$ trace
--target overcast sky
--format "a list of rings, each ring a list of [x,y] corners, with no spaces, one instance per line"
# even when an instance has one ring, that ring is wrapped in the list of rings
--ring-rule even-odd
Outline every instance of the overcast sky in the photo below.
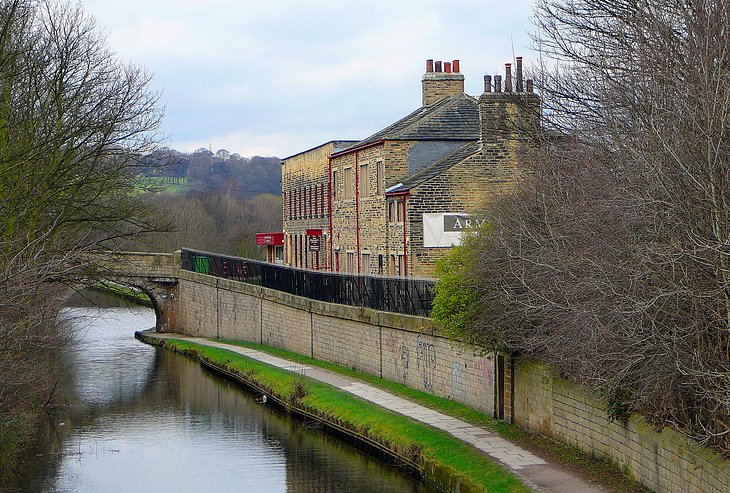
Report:
[[[262,0],[81,0],[87,13],[95,17],[100,28],[107,34],[109,44],[122,60],[146,67],[154,76],[153,88],[160,92],[165,114],[162,130],[166,137],[165,144],[184,152],[210,146],[214,152],[222,148],[249,157],[256,155],[284,157],[334,139],[362,139],[420,107],[421,82],[426,59],[445,60],[459,59],[466,79],[466,93],[480,95],[484,73],[496,74],[515,55],[524,57],[527,64],[537,56],[529,49],[533,0],[404,0],[374,1],[320,0],[298,1]]]

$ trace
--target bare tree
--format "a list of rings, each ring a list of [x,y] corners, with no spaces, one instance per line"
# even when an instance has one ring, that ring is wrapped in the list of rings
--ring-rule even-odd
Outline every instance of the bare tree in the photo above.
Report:
[[[730,452],[730,126],[730,11],[724,1],[540,0],[537,5],[538,43],[545,61],[536,74],[545,110],[545,129],[541,144],[530,157],[529,169],[516,192],[491,210],[496,228],[471,243],[472,250],[464,268],[464,285],[478,302],[468,337],[541,357],[558,366],[565,375],[599,389],[621,409],[640,409],[658,424],[667,424]]]
[[[157,228],[148,218],[144,204],[137,200],[137,158],[150,149],[162,114],[156,108],[157,96],[149,90],[150,77],[139,68],[120,63],[107,48],[93,21],[85,17],[80,7],[54,1],[0,0],[0,211],[0,375],[0,422],[6,424],[32,414],[47,398],[48,387],[28,384],[49,380],[47,352],[64,341],[55,320],[61,286],[93,278],[98,272],[88,253],[122,247],[126,239]],[[10,463],[5,454],[0,454],[0,477]],[[1,426],[0,439],[13,432]]]
[[[280,197],[270,194],[261,194],[247,200],[236,199],[230,196],[207,192],[180,196],[168,196],[162,195],[150,197],[150,203],[157,209],[160,216],[172,224],[173,231],[154,234],[144,243],[140,243],[136,248],[158,251],[172,251],[183,247],[251,258],[263,258],[266,252],[261,248],[256,246],[255,235],[260,232],[281,230],[282,217],[281,212],[282,202]]]

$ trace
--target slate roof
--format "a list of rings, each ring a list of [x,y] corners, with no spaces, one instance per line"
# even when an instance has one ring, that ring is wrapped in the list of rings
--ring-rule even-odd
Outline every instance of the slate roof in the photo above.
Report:
[[[358,142],[354,140],[331,140],[324,143],[308,149],[303,151],[298,152],[294,154],[281,159],[282,162],[296,156],[307,153],[313,150],[318,148],[323,147],[329,144],[333,144],[333,149],[335,153],[341,150],[345,149]]]
[[[414,188],[426,182],[444,172],[480,150],[481,145],[479,141],[473,141],[467,143],[450,154],[425,168],[410,176],[402,183],[395,188],[389,189],[386,194],[403,192]]]
[[[479,125],[478,100],[471,96],[463,94],[444,98],[428,106],[421,107],[405,117],[382,130],[351,146],[347,149],[353,149],[382,140],[475,140],[479,138]]]

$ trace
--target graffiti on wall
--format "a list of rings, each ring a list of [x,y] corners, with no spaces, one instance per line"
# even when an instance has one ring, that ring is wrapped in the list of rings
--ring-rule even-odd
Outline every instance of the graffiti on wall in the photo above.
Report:
[[[385,348],[389,354],[396,369],[396,373],[401,380],[406,383],[408,375],[410,359],[410,350],[406,345],[401,343],[398,338],[391,332],[384,342]]]
[[[401,347],[401,363],[402,373],[401,377],[402,377],[404,384],[407,380],[409,366],[410,350],[404,343]]]
[[[452,397],[456,399],[465,400],[466,398],[466,386],[465,381],[466,365],[458,362],[453,364],[452,368],[451,377]]]
[[[477,383],[486,390],[488,394],[492,394],[494,387],[494,363],[491,355],[489,356],[484,356],[478,359],[476,363]]]
[[[429,342],[418,340],[416,348],[417,363],[424,388],[429,391],[433,391],[434,385],[434,377],[436,366],[436,353],[434,344]]]

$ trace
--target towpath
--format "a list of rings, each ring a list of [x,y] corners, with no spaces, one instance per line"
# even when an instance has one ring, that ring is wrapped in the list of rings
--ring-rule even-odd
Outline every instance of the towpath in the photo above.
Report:
[[[575,474],[547,461],[492,432],[459,419],[441,413],[367,384],[354,378],[347,377],[316,367],[305,365],[268,354],[264,352],[211,340],[172,333],[159,333],[152,331],[145,331],[145,336],[180,339],[203,345],[225,349],[276,367],[305,375],[328,384],[385,408],[447,432],[455,437],[472,445],[521,478],[532,490],[540,492],[571,493],[596,493],[604,491],[595,485],[591,485]]]

